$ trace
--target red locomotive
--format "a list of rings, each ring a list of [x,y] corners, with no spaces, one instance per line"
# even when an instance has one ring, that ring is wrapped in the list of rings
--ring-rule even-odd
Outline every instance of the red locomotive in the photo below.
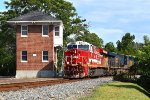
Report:
[[[80,78],[87,77],[100,76],[110,74],[116,74],[124,72],[127,72],[130,66],[132,66],[134,63],[134,59],[132,56],[128,55],[119,54],[112,52],[108,52],[101,48],[98,48],[93,45],[86,42],[80,41],[76,41],[78,42],[72,42],[67,45],[67,49],[64,54],[65,59],[64,70],[64,78]]]
[[[109,69],[108,64],[108,58],[103,55],[108,53],[104,50],[100,48],[97,48],[93,45],[86,42],[80,41],[76,41],[78,42],[72,42],[67,45],[67,52],[66,50],[64,54],[65,60],[64,73],[64,77],[67,78],[81,78],[91,76],[97,76],[104,75],[106,74],[108,69]]]

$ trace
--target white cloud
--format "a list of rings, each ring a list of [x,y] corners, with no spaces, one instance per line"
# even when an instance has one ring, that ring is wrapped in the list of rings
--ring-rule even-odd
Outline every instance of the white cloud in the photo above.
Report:
[[[149,37],[150,37],[150,34],[146,33],[133,33],[135,36],[135,42],[142,42],[143,44],[144,41],[143,36],[146,35]]]
[[[103,12],[95,11],[91,11],[93,12],[88,12],[84,14],[84,18],[85,16],[86,18],[89,22],[94,22],[99,23],[103,22],[102,23],[106,22],[112,17],[112,13],[108,12]]]
[[[111,14],[111,18],[117,20],[118,17],[126,17],[123,19],[127,18],[125,19],[129,21],[136,20],[137,22],[137,19],[142,18],[140,19],[146,18],[150,19],[150,12],[148,10],[150,6],[150,0],[110,0],[112,1],[108,0],[69,0],[77,7],[77,11],[83,16],[87,18],[93,17],[97,18],[99,17],[103,19],[104,16],[106,22],[107,20],[107,18],[105,18],[106,17]],[[96,13],[98,14],[95,14]]]
[[[128,32],[120,29],[106,28],[94,28],[96,29],[91,29],[91,32],[93,32],[97,34],[98,36],[104,40],[104,44],[108,43],[109,42],[113,42],[116,47],[116,42],[119,40],[121,40],[123,36]],[[150,37],[150,34],[146,33],[138,33],[130,32],[131,35],[135,35],[135,40],[133,41],[138,42],[143,42],[143,36],[146,35],[149,37]]]
[[[4,10],[0,10],[0,12],[9,11],[5,9]]]
[[[93,32],[97,34],[98,36],[104,40],[104,44],[109,42],[113,42],[115,45],[117,41],[121,39],[125,32],[124,31],[120,29],[106,28],[96,28],[90,31]]]
[[[97,33],[105,42],[105,43],[111,41],[115,43],[116,41],[121,39],[123,35],[127,32],[134,33],[136,38],[136,41],[143,41],[143,35],[146,35],[143,33],[148,33],[146,34],[150,35],[150,11],[148,10],[150,7],[150,0],[71,0],[77,9],[78,14],[84,18],[86,18],[90,23],[90,30]]]
[[[127,24],[131,21],[130,20],[125,18],[122,18],[118,19],[119,22],[123,24]]]

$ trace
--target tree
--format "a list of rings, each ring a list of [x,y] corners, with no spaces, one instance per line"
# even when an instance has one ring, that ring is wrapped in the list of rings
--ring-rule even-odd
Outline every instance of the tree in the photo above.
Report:
[[[150,41],[148,36],[146,35],[144,35],[143,39],[144,37],[144,44],[147,45],[148,45],[148,44]]]
[[[93,33],[92,33],[86,32],[88,33],[85,33],[77,37],[76,40],[81,41],[85,41],[94,45],[98,47],[102,47],[103,45],[103,40],[100,38],[99,38],[97,34]]]
[[[122,45],[120,40],[119,40],[116,42],[117,46],[117,51],[122,52]]]
[[[10,0],[10,2],[5,2],[7,8],[13,9],[15,11],[16,15],[17,16],[28,13],[28,12],[37,10],[39,11],[43,11],[48,14],[52,16],[62,20],[64,25],[64,32],[63,36],[64,44],[66,44],[67,38],[70,34],[79,34],[81,30],[82,31],[84,32],[87,31],[88,26],[85,22],[86,20],[81,18],[76,12],[76,10],[74,6],[70,2],[63,0]]]
[[[144,45],[142,49],[138,50],[139,51],[138,56],[139,61],[138,66],[138,71],[141,75],[140,79],[139,80],[140,85],[141,85],[149,91],[150,91],[150,84],[149,86],[150,82],[150,41],[148,36],[144,36],[143,39],[144,37]]]
[[[144,44],[145,43],[140,43],[136,42],[134,46],[136,50],[141,50],[143,48]]]
[[[139,49],[140,52],[138,56],[139,57],[140,67],[139,68],[141,72],[145,75],[150,75],[150,61],[149,63],[150,59],[150,40],[148,38],[150,37],[147,36],[145,36],[143,37],[145,42],[143,47],[140,51]]]
[[[120,42],[118,39],[117,44],[117,49],[119,53],[122,53],[128,55],[132,55],[136,54],[136,51],[134,47],[135,41],[134,43],[135,36],[130,34],[131,33],[126,33],[122,38]]]
[[[112,52],[116,52],[116,49],[113,43],[111,42],[107,43],[106,42],[105,49],[106,50]]]
[[[1,23],[0,28],[1,29],[0,32],[0,75],[14,75],[15,73],[15,44],[14,46],[15,42],[15,36],[14,32],[15,33],[11,27],[12,26],[9,26],[6,22],[6,21],[8,18],[8,16],[1,15],[0,18]]]

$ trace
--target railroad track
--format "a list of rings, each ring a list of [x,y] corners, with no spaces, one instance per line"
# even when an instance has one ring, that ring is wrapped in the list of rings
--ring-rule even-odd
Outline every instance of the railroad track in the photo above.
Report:
[[[86,78],[82,79],[66,79],[52,80],[38,81],[30,82],[26,82],[14,83],[4,84],[0,84],[0,92],[3,91],[17,90],[22,89],[33,88],[37,87],[48,86],[52,85],[65,83],[74,82],[86,80],[90,80],[92,78]],[[112,76],[105,76],[101,78],[107,78]]]
[[[67,79],[53,80],[38,81],[32,82],[28,82],[14,83],[4,84],[0,84],[0,91],[6,91],[15,90],[24,89],[38,87],[44,86],[48,86],[52,85],[65,83],[74,82],[85,80],[86,80],[90,79],[88,78],[84,79],[70,79],[72,80]]]

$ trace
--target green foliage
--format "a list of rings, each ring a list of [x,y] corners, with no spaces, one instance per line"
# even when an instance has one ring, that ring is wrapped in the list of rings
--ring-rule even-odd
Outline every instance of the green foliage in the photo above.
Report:
[[[137,57],[133,60],[135,60],[135,62],[134,66],[130,67],[129,74],[131,73],[134,74],[140,74],[141,76],[138,81],[139,84],[150,91],[149,83],[150,81],[150,42],[149,37],[145,35],[143,38],[144,39],[144,43],[134,43],[133,39],[134,40],[135,39],[134,35],[130,35],[130,33],[126,33],[125,36],[122,37],[122,40],[117,42],[117,46],[118,52],[123,53],[129,55],[134,55]],[[126,75],[122,74],[118,76],[115,78],[125,81],[132,81],[130,76],[131,75]]]
[[[114,79],[114,80],[118,81],[127,82],[137,82],[137,78],[135,77],[136,76],[129,73],[122,73],[120,74],[119,74],[113,77]]]
[[[86,33],[81,36],[77,37],[76,41],[77,40],[81,41],[85,41],[94,45],[98,47],[102,47],[103,45],[103,40],[100,38],[99,38],[97,34],[93,33],[90,33],[88,32]]]
[[[144,75],[142,75],[138,81],[139,84],[143,87],[150,92],[150,76]]]
[[[147,45],[148,45],[150,41],[148,36],[146,35],[144,35],[143,39],[144,37],[144,44]]]
[[[113,43],[111,42],[107,43],[106,42],[105,49],[106,50],[112,52],[116,52],[116,49]]]
[[[58,61],[59,60],[57,64],[58,70],[61,70],[62,66],[62,63],[64,59],[63,60],[64,56],[63,58],[63,52],[64,54],[63,48],[58,48],[57,52],[58,56],[57,54]]]
[[[1,28],[0,33],[0,75],[14,75],[15,73],[15,31],[14,33],[13,28],[6,23],[6,20],[13,16],[14,15],[10,16],[9,15],[10,12],[8,11],[9,12],[4,14],[6,15],[1,15],[0,18],[1,21],[0,30]]]
[[[134,46],[135,45],[134,38],[135,40],[135,36],[130,34],[131,33],[127,33],[122,37],[121,42],[119,39],[117,42],[117,49],[119,53],[122,53],[128,55],[135,55],[136,54],[136,50]]]
[[[135,47],[136,50],[141,50],[143,48],[144,44],[145,43],[140,43],[136,42],[134,47]],[[138,55],[138,52],[137,53]]]
[[[144,36],[143,39],[144,37],[144,46],[138,50],[138,56],[137,54],[138,60],[139,60],[137,69],[138,73],[142,74],[141,75],[140,79],[138,81],[139,84],[149,91],[150,91],[150,85],[149,87],[150,81],[150,41],[148,36]]]
[[[63,37],[64,43],[66,46],[67,42],[67,36],[69,36],[71,34],[80,34],[80,31],[84,31],[83,32],[87,31],[88,26],[85,22],[86,20],[81,18],[76,12],[76,10],[74,6],[70,2],[63,0],[10,0],[10,2],[5,2],[7,8],[13,9],[16,13],[17,16],[28,13],[28,12],[33,11],[37,11],[35,10],[42,11],[43,11],[48,14],[62,20],[64,25],[64,32]]]
[[[142,50],[140,51],[139,58],[139,68],[138,68],[141,74],[142,73],[144,75],[150,76],[150,43],[148,43],[148,44],[144,46]]]

